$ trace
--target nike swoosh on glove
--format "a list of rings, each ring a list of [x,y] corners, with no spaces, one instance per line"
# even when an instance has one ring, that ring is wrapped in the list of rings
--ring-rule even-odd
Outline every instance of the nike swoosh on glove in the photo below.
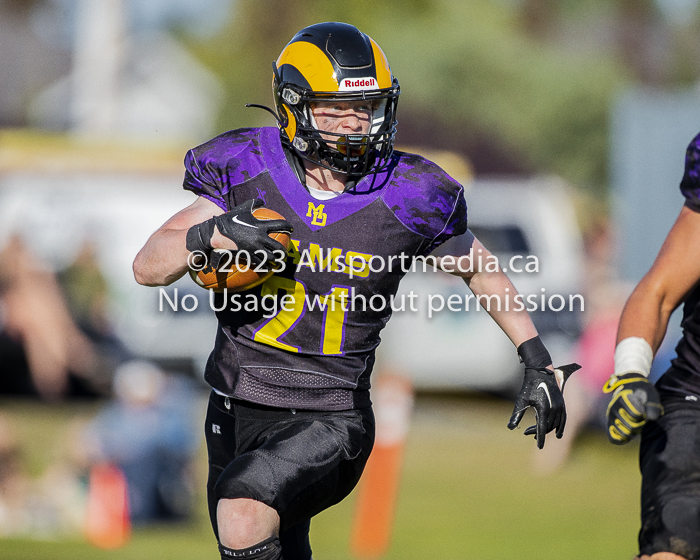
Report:
[[[608,437],[612,444],[621,445],[627,443],[642,431],[643,426],[650,420],[657,420],[664,412],[658,392],[654,386],[646,377],[639,373],[627,373],[611,376],[602,389],[604,393],[612,393],[612,398],[606,412]]]
[[[526,429],[523,435],[531,435],[535,434],[538,448],[543,449],[546,434],[556,429],[556,438],[562,438],[566,422],[566,413],[563,392],[564,385],[572,373],[580,369],[580,365],[573,363],[557,368],[553,371],[543,368],[526,367],[523,384],[516,398],[513,412],[507,427],[512,430],[518,426],[526,410],[531,406],[535,409],[536,424]],[[557,380],[561,381],[561,391]]]
[[[285,247],[277,241],[270,238],[268,233],[277,232],[284,232],[289,234],[294,230],[287,220],[259,220],[253,214],[253,210],[264,205],[261,199],[250,199],[225,213],[214,217],[216,226],[221,234],[235,242],[239,251],[245,251],[249,256],[251,265],[256,266],[262,263],[271,262],[275,259],[274,252],[280,250],[284,256],[287,252]]]

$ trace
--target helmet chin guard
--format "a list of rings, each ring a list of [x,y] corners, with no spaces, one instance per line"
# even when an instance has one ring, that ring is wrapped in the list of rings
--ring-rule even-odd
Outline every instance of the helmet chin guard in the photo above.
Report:
[[[298,32],[273,64],[273,92],[281,138],[284,144],[290,147],[303,159],[330,170],[357,177],[378,171],[387,165],[391,157],[396,130],[396,112],[400,90],[398,81],[393,75],[383,51],[372,39],[351,25],[335,22],[328,22],[310,26]],[[370,127],[366,134],[340,134],[319,130],[312,114],[312,105],[317,102],[352,102],[361,100],[373,102]]]

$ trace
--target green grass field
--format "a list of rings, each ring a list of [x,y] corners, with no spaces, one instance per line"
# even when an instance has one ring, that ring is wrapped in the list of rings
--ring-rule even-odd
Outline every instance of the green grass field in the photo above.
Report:
[[[478,397],[452,398],[422,397],[418,398],[406,452],[391,548],[385,556],[386,560],[407,560],[428,558],[490,560],[514,559],[523,560],[631,559],[635,554],[639,512],[638,493],[637,443],[620,449],[609,444],[602,433],[584,433],[577,443],[569,462],[556,474],[541,477],[533,469],[534,440],[505,429],[512,405],[504,401]],[[0,539],[0,558],[16,560],[93,560],[211,559],[219,558],[206,515],[204,501],[201,495],[196,518],[188,524],[137,529],[127,547],[112,552],[95,549],[78,538],[52,540]],[[66,432],[76,419],[90,417],[95,405],[48,406],[16,401],[2,401],[0,411],[12,418],[24,444],[23,455],[30,470],[36,476],[48,461],[66,452]],[[315,560],[352,560],[348,545],[354,502],[353,496],[313,519],[311,536]],[[206,456],[201,452],[198,466],[199,488],[204,489]]]

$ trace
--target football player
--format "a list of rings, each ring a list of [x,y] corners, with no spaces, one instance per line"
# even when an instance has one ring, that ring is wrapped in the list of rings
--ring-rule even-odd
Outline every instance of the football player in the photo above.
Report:
[[[380,332],[392,313],[390,305],[367,304],[371,297],[395,295],[407,261],[428,253],[453,236],[469,235],[463,187],[438,167],[420,156],[393,151],[399,84],[378,44],[353,26],[335,22],[312,25],[296,34],[273,65],[276,128],[247,128],[227,132],[186,153],[184,188],[198,195],[195,202],[168,220],[148,241],[133,263],[137,282],[150,286],[167,285],[187,272],[189,252],[210,253],[214,248],[256,253],[258,263],[276,261],[281,250],[287,266],[251,292],[259,296],[286,297],[286,305],[271,319],[256,311],[219,311],[217,339],[204,375],[213,388],[205,424],[209,458],[208,494],[210,514],[222,558],[310,560],[308,533],[311,516],[343,499],[358,481],[373,445],[374,423],[369,394],[370,378]],[[561,438],[566,418],[561,388],[565,371],[555,375],[549,354],[526,312],[491,310],[491,315],[512,340],[525,367],[525,377],[509,426],[515,429],[528,406],[535,406],[538,423],[524,433],[536,435],[538,447],[544,446],[545,434],[553,430]],[[462,276],[475,294],[513,296],[515,289],[503,272],[486,272],[470,266],[468,255],[459,260],[442,258],[443,269]],[[251,214],[262,203],[287,219],[261,222]],[[290,232],[293,240],[289,253],[267,236],[270,232]],[[491,254],[472,236],[472,246],[485,257]]]
[[[700,164],[700,134],[688,146],[681,188],[685,204],[663,245],[651,269],[639,283],[628,300],[620,320],[614,364],[614,373],[603,389],[613,394],[607,411],[609,440],[616,444],[625,444],[641,432],[640,463],[642,478],[642,526],[639,534],[640,560],[700,560]],[[676,349],[677,357],[655,386],[648,380],[653,357],[663,340],[671,313],[684,301],[683,336]]]

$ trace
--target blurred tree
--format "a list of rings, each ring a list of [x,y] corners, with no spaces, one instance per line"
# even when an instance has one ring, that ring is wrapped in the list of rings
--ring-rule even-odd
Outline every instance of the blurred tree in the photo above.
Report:
[[[393,69],[401,81],[403,93],[400,119],[429,110],[434,127],[442,132],[443,143],[465,146],[482,146],[486,156],[503,157],[503,162],[480,160],[467,150],[477,173],[524,169],[558,173],[575,184],[601,192],[606,180],[608,106],[613,93],[623,82],[624,72],[612,58],[586,51],[559,49],[532,35],[524,29],[520,13],[501,1],[477,0],[468,3],[442,0],[418,18],[404,18],[401,26],[381,36],[381,43],[390,56]],[[551,24],[540,22],[540,28],[550,29]]]
[[[233,17],[224,30],[211,40],[200,42],[185,38],[201,60],[222,77],[226,91],[226,100],[220,121],[222,130],[241,126],[274,125],[273,119],[263,112],[246,109],[245,104],[249,102],[271,104],[272,62],[276,60],[282,49],[300,28],[323,21],[343,21],[354,24],[370,35],[384,35],[387,19],[378,15],[378,11],[386,16],[399,11],[398,2],[388,2],[378,5],[370,0],[356,0],[351,4],[338,4],[315,0],[269,0],[262,2],[251,0],[237,0]],[[401,11],[415,14],[425,11],[431,3],[427,0],[407,0],[400,5]]]
[[[244,109],[245,102],[270,103],[271,63],[297,30],[312,23],[333,20],[351,22],[376,39],[386,52],[401,86],[399,144],[456,150],[471,159],[476,173],[555,173],[597,196],[604,194],[607,187],[608,113],[616,92],[633,81],[654,84],[688,83],[698,78],[698,42],[697,21],[676,30],[675,38],[654,0],[471,0],[356,1],[351,3],[330,3],[319,0],[237,0],[234,16],[223,32],[211,40],[190,44],[202,60],[224,78],[227,98],[219,129],[275,124],[269,114]]]
[[[623,60],[633,71],[636,76],[643,82],[652,84],[661,84],[664,80],[668,61],[665,55],[667,50],[660,40],[665,39],[657,33],[660,21],[656,13],[656,9],[652,0],[617,0],[618,10],[618,47]]]
[[[520,8],[520,19],[523,27],[526,32],[533,36],[543,38],[551,36],[557,26],[559,19],[559,13],[556,0],[522,0]]]

